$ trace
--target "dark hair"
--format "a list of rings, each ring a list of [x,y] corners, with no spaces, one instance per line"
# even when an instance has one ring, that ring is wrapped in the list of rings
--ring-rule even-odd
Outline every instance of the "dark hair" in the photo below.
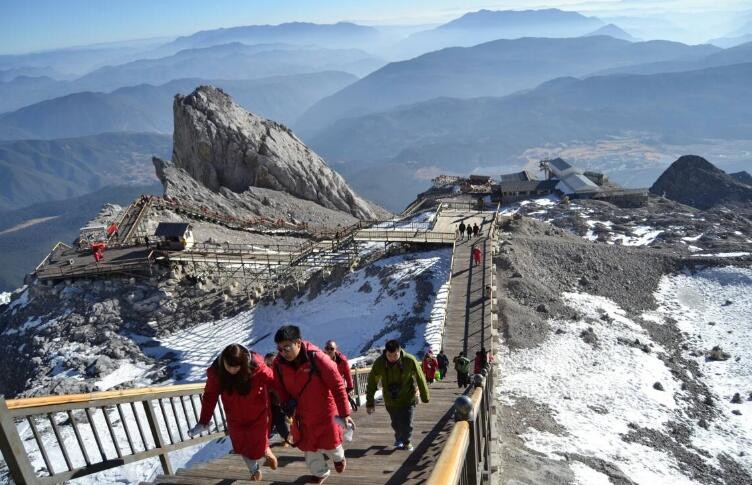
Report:
[[[250,351],[242,345],[238,344],[230,344],[223,350],[221,354],[215,361],[213,365],[217,372],[222,392],[227,392],[231,394],[236,391],[241,395],[245,395],[249,392],[251,385],[251,377],[257,366],[256,362],[252,358]],[[240,371],[234,375],[230,374],[225,368],[224,363],[231,367],[240,366]]]
[[[385,350],[391,353],[393,353],[399,350],[400,348],[400,344],[398,340],[394,339],[392,339],[385,344]]]
[[[299,327],[292,325],[285,325],[280,327],[275,334],[274,339],[275,343],[279,343],[285,341],[292,341],[296,340],[301,339],[301,335]]]
[[[276,357],[276,352],[270,352],[266,354],[265,353],[264,359],[272,359]]]

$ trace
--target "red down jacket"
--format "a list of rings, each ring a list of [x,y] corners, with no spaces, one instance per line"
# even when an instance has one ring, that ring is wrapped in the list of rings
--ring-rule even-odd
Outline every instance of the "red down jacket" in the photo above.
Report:
[[[253,353],[253,357],[258,367],[251,377],[251,389],[246,395],[236,393],[221,392],[223,406],[229,430],[229,435],[235,452],[252,459],[261,459],[269,445],[268,437],[270,406],[268,388],[273,382],[273,372],[263,361],[259,354]],[[211,418],[220,393],[220,384],[216,369],[212,366],[207,371],[207,381],[205,387],[199,423],[208,424]]]
[[[346,356],[340,352],[338,350],[335,355],[335,360],[338,370],[344,381],[346,392],[348,393],[354,389],[350,366]]]
[[[301,451],[332,450],[342,443],[342,430],[334,421],[334,416],[346,417],[350,415],[350,407],[343,380],[334,361],[314,345],[307,341],[303,341],[298,359],[290,363],[278,355],[274,360],[275,385],[282,403],[286,403],[292,398],[297,401],[297,413],[301,426],[301,439],[296,445]],[[309,352],[315,360],[316,373],[309,378],[311,371],[311,364],[308,358]]]

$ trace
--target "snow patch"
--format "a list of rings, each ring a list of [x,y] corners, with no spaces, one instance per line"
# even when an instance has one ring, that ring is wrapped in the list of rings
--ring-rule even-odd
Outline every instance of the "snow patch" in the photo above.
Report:
[[[574,460],[569,466],[575,476],[575,483],[581,485],[611,485],[611,482],[608,476],[591,468],[583,463]]]
[[[752,389],[752,329],[750,323],[752,315],[752,269],[729,267],[704,269],[694,274],[686,273],[662,277],[655,299],[659,306],[657,311],[664,316],[676,320],[678,328],[686,334],[689,347],[684,353],[684,357],[696,361],[706,383],[710,388],[724,417],[713,421],[708,430],[697,427],[693,443],[717,456],[723,452],[730,455],[752,473],[752,457],[749,452],[752,448],[752,402],[747,399]],[[717,345],[732,356],[726,361],[706,361],[705,352]],[[732,404],[731,400],[735,393],[740,393],[742,400],[741,404]],[[742,412],[741,416],[731,414],[734,410]]]
[[[4,305],[9,303],[11,298],[11,293],[9,292],[0,292],[0,305]]]
[[[140,363],[134,363],[126,361],[122,361],[117,369],[96,382],[95,384],[100,391],[105,391],[121,384],[139,379],[148,369],[149,367]]]
[[[415,327],[415,338],[403,344],[407,350],[414,353],[423,350],[427,346],[440,346],[447,301],[450,271],[451,249],[447,248],[386,258],[346,276],[341,285],[328,289],[311,300],[306,296],[293,300],[289,306],[280,300],[272,303],[263,303],[252,309],[230,318],[204,323],[155,341],[145,337],[133,336],[148,355],[157,358],[173,353],[175,382],[203,381],[208,366],[225,346],[238,341],[260,353],[274,351],[273,334],[284,323],[292,323],[300,326],[305,339],[321,347],[329,339],[335,339],[343,353],[354,358],[361,355],[371,347],[382,347],[387,340],[399,337],[400,331],[394,328],[401,318],[412,315],[417,299],[415,279],[429,273],[432,286],[440,289],[426,301],[423,315]]]
[[[617,464],[628,477],[639,483],[694,483],[684,476],[674,458],[668,453],[621,439],[635,426],[659,430],[671,419],[678,406],[674,396],[682,394],[680,385],[657,355],[664,350],[614,302],[605,298],[581,293],[564,293],[564,301],[584,317],[575,322],[552,320],[549,325],[566,331],[560,334],[552,334],[546,342],[536,348],[513,350],[503,347],[499,353],[502,379],[497,392],[503,403],[513,404],[518,397],[533,399],[549,407],[556,422],[565,429],[560,434],[529,428],[521,437],[528,447],[555,459],[564,459],[565,453],[576,453],[599,458]],[[574,470],[579,483],[597,483],[600,478],[577,466]],[[591,327],[598,340],[598,350],[594,349],[580,337],[580,333]],[[650,353],[623,343],[636,340],[653,347]],[[660,391],[653,388],[654,382],[660,382],[666,390]]]

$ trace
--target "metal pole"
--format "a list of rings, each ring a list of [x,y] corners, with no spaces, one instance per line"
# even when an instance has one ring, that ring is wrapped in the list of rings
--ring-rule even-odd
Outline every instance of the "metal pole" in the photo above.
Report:
[[[14,481],[17,485],[35,485],[39,482],[28,457],[28,454],[20,438],[14,419],[10,414],[5,401],[4,396],[0,396],[0,449]]]

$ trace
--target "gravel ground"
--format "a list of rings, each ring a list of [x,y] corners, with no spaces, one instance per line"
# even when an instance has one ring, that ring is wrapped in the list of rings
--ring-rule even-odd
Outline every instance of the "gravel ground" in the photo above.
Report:
[[[502,344],[512,351],[535,348],[557,333],[568,330],[550,326],[549,320],[572,321],[582,318],[562,298],[562,292],[581,292],[608,298],[617,304],[666,351],[658,356],[685,390],[682,406],[687,416],[701,426],[720,416],[709,399],[708,386],[698,377],[697,364],[682,357],[683,336],[674,323],[659,324],[641,319],[643,313],[656,308],[655,294],[662,276],[683,270],[731,264],[727,258],[696,258],[687,253],[678,236],[655,247],[629,247],[592,242],[564,228],[564,211],[554,211],[545,216],[560,221],[554,225],[526,217],[510,217],[502,221],[500,239],[494,261],[498,269],[497,294],[499,301]],[[634,483],[617,465],[596,457],[570,453],[562,460],[555,460],[527,447],[520,435],[530,428],[552,434],[565,433],[549,410],[533,399],[515,399],[513,404],[501,404],[499,416],[501,451],[501,482],[507,484],[572,483],[574,479],[570,463],[576,461],[606,476],[611,483],[626,484]],[[686,475],[700,483],[717,484],[752,483],[752,478],[732,457],[724,455],[719,467],[710,466],[690,441],[687,422],[668,422],[663,432],[636,426],[621,438],[626,443],[639,443],[664,452],[673,458]],[[670,225],[687,227],[698,219],[710,220],[714,216],[713,234],[735,234],[735,240],[747,237],[735,233],[747,220],[738,215],[725,219],[716,217],[722,210],[709,214],[692,210],[663,222]],[[597,335],[584,331],[580,337],[592,346],[594,354],[598,352]],[[752,257],[734,258],[733,265],[752,266]],[[624,341],[624,345],[641,348],[642,343]],[[660,230],[663,226],[654,219],[650,223]],[[727,239],[717,239],[723,244],[731,244]],[[708,244],[716,240],[708,238]]]

